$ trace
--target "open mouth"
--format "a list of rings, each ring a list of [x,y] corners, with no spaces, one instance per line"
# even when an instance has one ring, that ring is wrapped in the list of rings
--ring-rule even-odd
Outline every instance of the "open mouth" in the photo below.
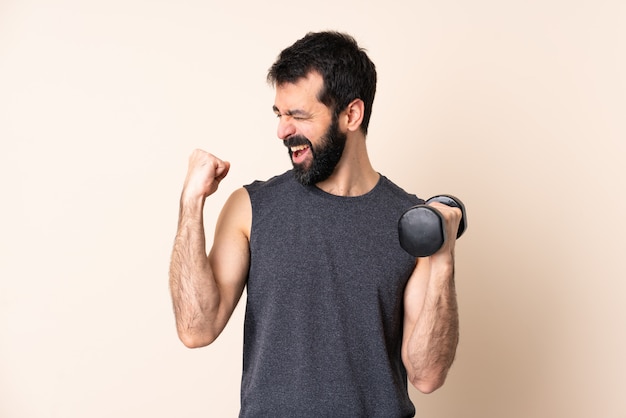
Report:
[[[295,163],[299,163],[303,161],[305,157],[309,150],[309,146],[307,145],[299,145],[295,146],[289,147],[292,155],[292,161]]]

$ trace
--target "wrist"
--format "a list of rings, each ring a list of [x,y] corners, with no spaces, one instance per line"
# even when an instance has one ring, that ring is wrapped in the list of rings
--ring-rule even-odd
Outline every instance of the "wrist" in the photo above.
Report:
[[[188,190],[184,188],[181,194],[180,199],[180,203],[181,207],[184,206],[196,207],[197,206],[203,206],[206,198],[204,194],[196,192],[192,190]]]
[[[430,261],[431,271],[437,276],[453,276],[455,260],[453,251],[445,251],[441,250],[434,254],[430,257]]]
[[[180,215],[181,219],[188,217],[197,218],[201,218],[203,211],[205,196],[197,196],[189,195],[183,192],[180,199]]]

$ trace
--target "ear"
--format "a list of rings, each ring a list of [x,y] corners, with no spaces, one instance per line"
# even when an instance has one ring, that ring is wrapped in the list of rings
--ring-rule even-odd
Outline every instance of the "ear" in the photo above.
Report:
[[[363,120],[364,110],[364,102],[360,99],[355,99],[349,104],[344,111],[342,120],[345,125],[345,129],[349,131],[355,131],[359,129]]]

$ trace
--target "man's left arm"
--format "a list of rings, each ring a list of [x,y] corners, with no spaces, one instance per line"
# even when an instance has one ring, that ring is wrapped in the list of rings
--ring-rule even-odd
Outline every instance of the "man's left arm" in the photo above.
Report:
[[[407,371],[409,381],[419,390],[424,393],[431,393],[443,385],[454,359],[459,338],[459,321],[455,287],[454,268],[454,250],[456,233],[461,217],[461,210],[437,203],[432,203],[444,216],[448,239],[439,251],[429,257],[418,258],[414,271],[407,284],[404,295],[404,333],[402,345],[402,358]]]

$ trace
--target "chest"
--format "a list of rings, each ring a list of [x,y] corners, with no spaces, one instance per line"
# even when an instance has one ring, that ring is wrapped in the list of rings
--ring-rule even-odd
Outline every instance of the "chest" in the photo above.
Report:
[[[290,298],[302,298],[327,294],[366,301],[379,302],[383,299],[396,304],[413,269],[414,259],[404,252],[398,244],[397,221],[401,213],[400,209],[374,207],[370,205],[324,202],[315,204],[295,199],[270,210],[253,212],[253,225],[251,233],[251,264],[248,285],[248,292],[270,293]]]

